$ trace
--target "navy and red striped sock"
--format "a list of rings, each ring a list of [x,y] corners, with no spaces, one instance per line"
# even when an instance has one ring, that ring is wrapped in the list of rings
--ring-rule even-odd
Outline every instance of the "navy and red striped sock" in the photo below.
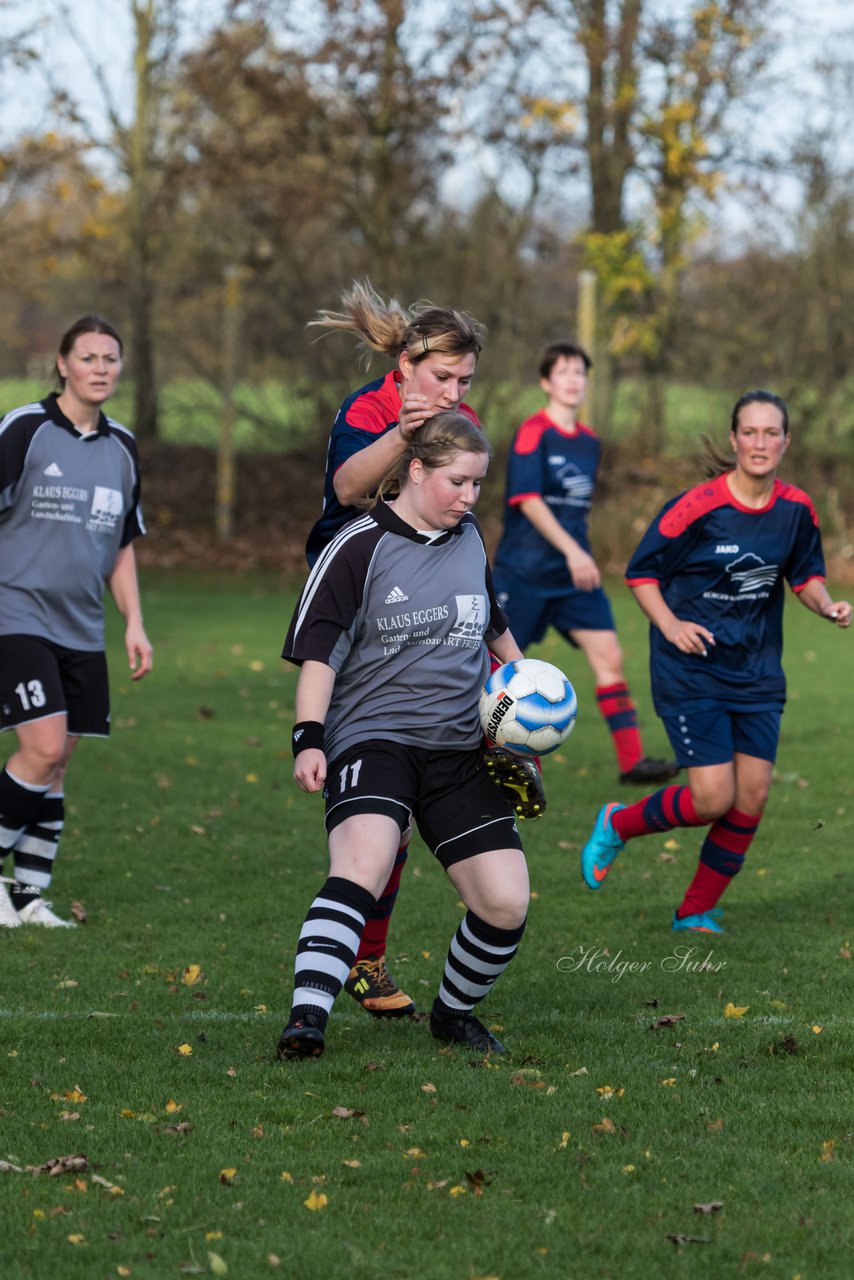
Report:
[[[707,912],[715,906],[735,875],[742,869],[748,849],[757,831],[761,815],[748,815],[733,807],[712,825],[702,846],[697,870],[676,913],[678,918]]]
[[[611,823],[618,836],[624,841],[640,836],[667,831],[679,827],[707,826],[708,819],[698,817],[689,788],[685,785],[670,785],[614,813],[611,818]]]
[[[644,753],[637,720],[637,712],[627,684],[622,682],[608,686],[597,686],[596,691],[597,704],[611,734],[620,773],[627,772],[643,757]]]
[[[408,856],[408,843],[399,848],[390,877],[377,902],[376,909],[368,915],[356,957],[356,961],[383,956],[386,952],[387,940],[391,915],[398,894],[402,872]]]

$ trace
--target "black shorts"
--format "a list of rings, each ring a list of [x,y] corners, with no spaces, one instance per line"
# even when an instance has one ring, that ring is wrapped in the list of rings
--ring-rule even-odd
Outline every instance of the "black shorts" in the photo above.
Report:
[[[103,651],[80,651],[66,648],[40,637],[25,635],[0,635],[0,732],[22,725],[62,714],[67,715],[67,734],[75,736],[109,737],[109,691],[106,656]]]
[[[522,849],[513,807],[489,776],[483,761],[483,748],[443,751],[413,747],[398,743],[363,742],[347,750],[330,763],[325,790],[327,833],[354,814],[383,814],[394,819],[403,833],[414,819],[425,842],[444,868],[480,853],[507,848]]]

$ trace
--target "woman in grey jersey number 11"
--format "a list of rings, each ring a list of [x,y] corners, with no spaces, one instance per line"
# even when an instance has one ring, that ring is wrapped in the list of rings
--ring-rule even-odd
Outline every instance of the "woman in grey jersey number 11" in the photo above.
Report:
[[[402,835],[414,821],[468,909],[452,940],[429,1022],[433,1036],[483,1053],[504,1051],[499,1041],[472,1013],[515,955],[524,930],[529,892],[528,875],[512,803],[493,783],[485,765],[477,700],[490,667],[487,645],[502,663],[522,657],[495,596],[481,531],[472,513],[489,460],[490,446],[482,429],[457,410],[437,414],[419,429],[370,510],[343,527],[317,560],[300,597],[284,646],[284,656],[300,666],[293,740],[296,782],[305,792],[325,791],[330,875],[309,908],[299,936],[291,1013],[277,1045],[280,1059],[316,1057],[323,1051],[328,1015],[352,965],[365,922],[387,880]]]
[[[80,736],[105,737],[109,734],[109,701],[104,636],[103,592],[106,585],[125,620],[125,646],[133,680],[139,680],[151,670],[152,649],[143,627],[133,543],[145,531],[139,506],[139,471],[133,434],[101,410],[116,388],[122,365],[122,342],[116,330],[101,317],[84,316],[63,334],[55,364],[61,390],[11,411],[0,422],[0,732],[12,730],[17,743],[0,771],[0,871],[12,871],[0,881],[0,927],[74,925],[54,913],[47,899],[64,820],[64,775]]]

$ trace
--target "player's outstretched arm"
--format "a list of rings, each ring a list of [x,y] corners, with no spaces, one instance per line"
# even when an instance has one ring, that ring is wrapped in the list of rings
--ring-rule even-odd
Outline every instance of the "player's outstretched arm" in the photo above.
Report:
[[[679,618],[674,614],[665,601],[658,584],[654,582],[645,582],[630,586],[636,600],[641,609],[667,640],[684,653],[706,656],[710,647],[715,645],[714,634],[701,624]]]
[[[824,583],[818,579],[811,579],[807,584],[798,594],[799,600],[809,609],[844,629],[850,626],[852,618],[852,605],[846,601],[833,601]]]
[[[116,605],[126,622],[125,645],[133,680],[139,680],[152,670],[153,651],[144,629],[142,617],[134,550],[132,543],[120,549],[112,572],[108,580],[108,586]]]

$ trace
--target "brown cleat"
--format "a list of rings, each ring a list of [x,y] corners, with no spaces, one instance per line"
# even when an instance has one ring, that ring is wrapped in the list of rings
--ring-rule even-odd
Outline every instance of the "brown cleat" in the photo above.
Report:
[[[376,1017],[393,1018],[415,1014],[415,1002],[397,986],[386,966],[385,955],[363,959],[354,964],[344,985],[345,990],[368,1012]]]

